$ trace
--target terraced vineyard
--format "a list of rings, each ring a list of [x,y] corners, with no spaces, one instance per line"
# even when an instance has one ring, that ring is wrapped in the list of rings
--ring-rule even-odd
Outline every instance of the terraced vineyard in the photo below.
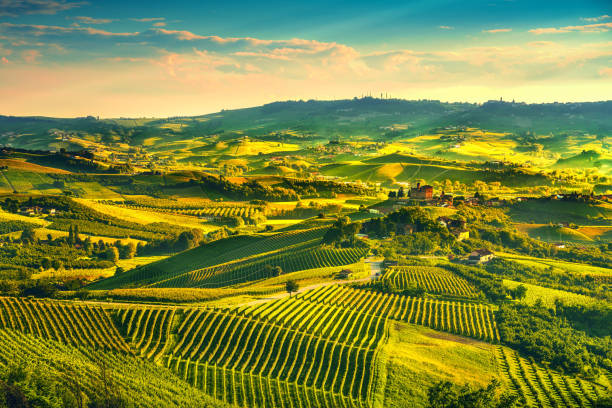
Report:
[[[0,297],[0,322],[1,328],[18,330],[22,332],[76,346],[87,346],[97,349],[107,349],[131,353],[130,349],[117,330],[110,317],[102,308],[94,306],[83,306],[75,304],[52,301],[43,301],[15,298]]]
[[[75,380],[79,383],[83,393],[91,399],[95,395],[100,394],[102,387],[100,376],[101,366],[105,367],[112,376],[112,384],[114,388],[122,390],[132,406],[145,408],[156,407],[188,407],[192,406],[211,407],[221,406],[202,392],[192,387],[166,370],[149,361],[126,354],[93,349],[88,347],[72,347],[65,344],[9,329],[0,329],[0,368],[12,364],[33,364],[38,371],[46,373],[61,382],[71,386]]]
[[[394,267],[383,275],[383,279],[390,281],[399,289],[406,289],[412,284],[423,289],[429,293],[471,298],[475,298],[478,294],[478,290],[462,278],[445,269],[437,267],[419,266],[403,266],[399,267]]]
[[[510,389],[523,397],[527,406],[536,407],[586,407],[591,406],[594,399],[606,395],[606,390],[601,386],[591,382],[566,376],[545,368],[519,356],[517,352],[503,347],[498,347],[496,351],[496,357],[503,375],[504,375]]]
[[[299,230],[271,235],[242,235],[219,240],[210,243],[181,253],[171,257],[126,272],[118,276],[113,277],[88,285],[92,289],[112,289],[127,285],[138,287],[153,285],[160,281],[165,281],[180,275],[234,261],[283,249],[287,247],[321,239],[327,228],[314,228],[305,230]]]
[[[118,306],[108,312],[98,307],[81,306],[54,301],[37,301],[0,298],[2,327],[18,330],[28,336],[27,341],[33,343],[54,339],[79,348],[86,355],[97,349],[112,349],[128,356],[133,348],[144,360],[158,361],[204,393],[224,401],[241,406],[256,406],[307,407],[311,406],[350,407],[367,406],[372,394],[375,360],[379,345],[386,339],[387,319],[381,315],[364,314],[352,309],[304,301],[295,297],[234,310],[221,310],[151,306]],[[0,350],[2,345],[4,329],[0,329]],[[121,361],[121,356],[113,354],[114,361]],[[119,328],[114,325],[111,314]]]
[[[455,301],[449,301],[425,298],[416,298],[405,296],[378,293],[371,291],[351,288],[335,285],[321,288],[304,294],[302,298],[311,302],[342,306],[359,310],[366,310],[371,314],[387,317],[393,319],[426,326],[435,329],[495,342],[499,341],[499,335],[492,308],[486,305]]]
[[[367,400],[371,385],[372,366],[377,346],[385,334],[385,319],[368,317],[345,309],[328,307],[318,311],[319,305],[310,302],[294,301],[289,308],[265,307],[271,311],[270,315],[258,309],[238,313],[195,309],[188,311],[177,332],[178,341],[166,359],[167,365],[175,371],[186,371],[180,364],[191,363],[202,363],[236,372],[251,374],[298,384],[319,390],[346,396],[356,400]],[[285,314],[305,314],[309,317],[297,324],[283,324],[283,317],[275,318],[276,314],[281,311]],[[190,374],[189,380],[197,385],[197,375]],[[322,312],[329,317],[324,321],[318,318]],[[226,399],[231,400],[239,396],[228,396],[226,391]]]
[[[205,216],[225,218],[234,217],[251,217],[264,213],[261,207],[244,205],[223,205],[212,203],[204,207],[199,206],[179,205],[178,204],[162,206],[154,206],[142,204],[136,204],[130,203],[128,204],[119,204],[119,206],[125,208],[158,212],[199,216]]]
[[[236,406],[257,407],[266,407],[270,406],[282,408],[315,407],[341,407],[345,408],[360,407],[369,407],[368,403],[339,394],[278,379],[273,379],[248,372],[236,371],[223,367],[174,358],[170,362],[171,366],[175,367],[175,372],[183,379],[190,382],[196,387],[200,388],[207,394],[217,399]]]
[[[241,283],[270,277],[265,268],[267,266],[281,266],[283,273],[288,273],[301,270],[347,265],[355,263],[366,254],[367,249],[355,248],[337,249],[316,247],[317,239],[294,247],[290,247],[278,252],[245,260],[240,260],[194,271],[152,284],[150,287],[160,288],[183,287],[211,288],[235,285]]]
[[[120,323],[125,330],[125,335],[128,340],[133,345],[134,349],[139,350],[141,356],[149,359],[158,360],[163,354],[169,345],[171,332],[174,320],[175,312],[174,308],[135,308],[124,308],[117,312],[117,316]]]

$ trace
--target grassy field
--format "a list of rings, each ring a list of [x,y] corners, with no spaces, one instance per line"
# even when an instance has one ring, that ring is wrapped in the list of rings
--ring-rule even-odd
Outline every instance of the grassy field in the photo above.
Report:
[[[512,206],[509,214],[515,220],[520,222],[550,223],[571,222],[580,225],[606,225],[612,222],[612,204],[607,203],[593,204],[578,202],[555,200],[529,200],[529,201],[518,203]]]
[[[438,381],[451,381],[455,383],[483,386],[498,376],[494,353],[494,346],[483,342],[404,323],[394,322],[390,327],[388,343],[381,350],[381,358],[386,360],[379,370],[385,370],[386,378],[384,389],[378,391],[375,407],[425,407],[427,399],[426,389]]]
[[[202,230],[206,233],[218,229],[218,226],[207,224],[201,220],[194,216],[183,215],[156,211],[150,209],[144,210],[123,207],[115,205],[101,203],[97,201],[84,199],[77,199],[77,201],[95,210],[112,216],[120,219],[145,225],[157,222],[164,222],[188,228],[197,228]]]
[[[612,275],[612,268],[605,268],[584,264],[551,259],[537,258],[524,255],[520,255],[504,253],[498,253],[499,256],[518,262],[524,265],[531,266],[537,268],[549,268],[558,269],[567,272],[584,275],[590,275],[597,276],[601,275],[610,276]]]
[[[579,229],[575,229],[564,227],[552,226],[545,224],[517,224],[516,226],[518,230],[527,233],[532,238],[542,240],[548,242],[562,242],[586,244],[590,244],[594,243],[594,239],[584,233]]]
[[[510,280],[503,280],[504,286],[513,289],[520,285],[524,285],[527,288],[526,297],[521,301],[531,305],[536,304],[536,301],[541,300],[543,304],[549,307],[553,307],[556,299],[562,300],[566,304],[574,304],[587,305],[597,303],[597,299],[587,296],[561,290],[553,289],[531,284],[518,282]]]

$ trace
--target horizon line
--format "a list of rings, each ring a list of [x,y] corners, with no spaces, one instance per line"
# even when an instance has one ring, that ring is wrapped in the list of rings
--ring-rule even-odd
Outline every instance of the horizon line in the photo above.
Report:
[[[182,118],[206,116],[224,112],[258,108],[276,103],[282,103],[337,102],[370,99],[374,100],[387,101],[418,102],[437,102],[441,104],[461,104],[481,106],[492,102],[525,105],[529,106],[534,105],[576,104],[601,103],[612,102],[612,99],[583,101],[564,101],[542,102],[527,102],[514,100],[491,99],[481,102],[455,101],[444,101],[437,99],[409,99],[393,97],[386,97],[382,98],[369,95],[363,95],[358,97],[335,99],[299,99],[277,100],[257,105],[224,109],[224,108],[210,112],[198,114],[174,115],[162,116],[108,116],[106,117],[94,114],[64,117],[62,116],[32,115],[4,114],[0,113],[0,117],[13,118],[32,118],[71,119],[79,119],[94,118],[97,120],[104,120],[121,119],[125,120],[136,119],[159,119]]]

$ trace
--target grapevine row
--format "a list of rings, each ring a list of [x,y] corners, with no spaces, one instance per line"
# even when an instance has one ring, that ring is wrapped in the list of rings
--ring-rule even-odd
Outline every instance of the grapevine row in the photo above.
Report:
[[[591,382],[566,376],[545,368],[519,356],[517,352],[499,346],[496,351],[496,356],[503,375],[509,384],[512,391],[520,395],[524,400],[527,406],[534,407],[590,407],[594,400],[605,394],[604,388]]]
[[[197,270],[155,283],[151,287],[163,288],[174,287],[189,287],[210,288],[235,285],[241,283],[270,277],[265,266],[280,266],[283,272],[287,273],[302,270],[345,265],[356,263],[366,254],[367,249],[359,248],[347,248],[343,249],[312,247],[316,242],[304,243],[302,249],[290,248],[278,253]]]
[[[443,294],[473,298],[478,295],[478,291],[464,279],[447,270],[438,267],[418,266],[404,266],[400,267],[396,267],[384,274],[383,279],[390,281],[399,289],[405,289],[409,287],[413,284],[424,289],[428,292],[436,294]]]
[[[312,328],[308,329],[293,328],[231,312],[221,312],[202,309],[192,309],[187,315],[178,330],[177,336],[178,340],[170,355],[185,360],[200,362],[223,367],[233,370],[296,383],[311,387],[323,389],[357,399],[365,399],[370,385],[372,360],[377,344],[373,341],[363,347],[357,339],[349,339],[345,342],[319,335],[322,332]],[[336,320],[330,320],[324,323],[335,326],[328,330],[336,331],[336,327],[346,324],[337,315]],[[357,318],[352,322],[357,325]]]
[[[93,306],[85,306],[52,301],[44,301],[14,298],[0,297],[0,328],[12,329],[76,346],[89,346],[95,348],[116,350],[130,353],[130,348],[121,336],[106,311],[99,307]]]
[[[243,407],[269,407],[288,408],[311,407],[324,407],[333,408],[338,407],[349,408],[366,406],[360,400],[314,387],[309,387],[277,378],[272,378],[215,365],[188,360],[184,360],[179,357],[170,357],[167,363],[177,375],[208,394],[231,405]]]
[[[160,358],[165,351],[169,344],[170,333],[174,319],[175,312],[175,308],[151,308],[125,308],[118,311],[118,318],[121,324],[125,329],[125,333],[126,337],[137,351],[139,350],[140,355],[147,358],[156,360]]]
[[[426,326],[431,328],[494,342],[499,341],[499,335],[492,309],[486,305],[426,298],[418,298],[393,294],[387,294],[333,285],[305,293],[302,297],[309,301],[352,308],[358,310],[364,310],[371,314],[383,316],[393,319]]]
[[[130,406],[146,408],[155,407],[209,406],[211,401],[204,393],[190,387],[173,374],[151,362],[127,354],[110,351],[96,350],[86,347],[75,348],[55,341],[9,329],[0,329],[0,367],[5,367],[13,364],[34,366],[39,372],[43,372],[69,387],[78,382],[82,390],[90,399],[101,392],[100,367],[104,366],[111,375],[113,388],[130,398]]]

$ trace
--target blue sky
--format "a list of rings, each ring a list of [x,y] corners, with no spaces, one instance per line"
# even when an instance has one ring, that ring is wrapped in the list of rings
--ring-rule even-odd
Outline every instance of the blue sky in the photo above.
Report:
[[[171,2],[39,0],[0,0],[0,114],[32,114],[70,116],[93,114],[104,116],[159,116],[206,113],[225,108],[250,106],[275,100],[316,98],[327,99],[383,92],[402,98],[479,101],[500,97],[529,101],[602,100],[612,95],[612,10],[608,1],[397,1],[219,2],[178,1]]]

